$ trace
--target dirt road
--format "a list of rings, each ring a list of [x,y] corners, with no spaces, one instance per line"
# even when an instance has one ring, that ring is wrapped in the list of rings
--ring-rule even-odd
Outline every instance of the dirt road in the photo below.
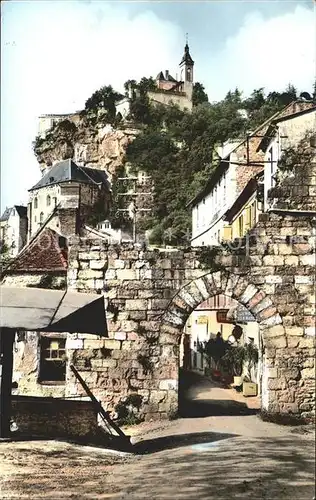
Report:
[[[0,484],[0,498],[55,499],[71,498],[76,499],[163,500],[204,500],[219,499],[312,500],[314,496],[314,472],[315,458],[314,435],[308,427],[285,427],[261,421],[244,403],[232,401],[229,391],[197,377],[186,390],[187,411],[182,418],[171,422],[145,424],[131,429],[135,446],[135,455],[110,453],[106,450],[54,441],[13,442],[0,444],[0,470],[2,478]]]

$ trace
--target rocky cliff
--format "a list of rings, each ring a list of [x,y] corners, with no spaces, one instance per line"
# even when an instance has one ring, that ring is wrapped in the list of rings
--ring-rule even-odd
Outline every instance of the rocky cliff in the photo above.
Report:
[[[56,162],[64,159],[71,158],[77,163],[82,166],[105,169],[112,176],[123,163],[127,146],[132,142],[140,130],[135,124],[125,123],[116,127],[107,123],[99,116],[90,116],[83,112],[78,115],[69,115],[69,118],[58,122],[50,129],[36,139],[33,146],[35,155],[40,166],[41,171],[51,166]]]

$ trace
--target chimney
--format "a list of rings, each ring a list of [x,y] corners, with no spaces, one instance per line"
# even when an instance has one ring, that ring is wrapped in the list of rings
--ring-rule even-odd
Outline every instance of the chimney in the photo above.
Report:
[[[169,70],[165,70],[165,79],[168,80],[169,76]]]

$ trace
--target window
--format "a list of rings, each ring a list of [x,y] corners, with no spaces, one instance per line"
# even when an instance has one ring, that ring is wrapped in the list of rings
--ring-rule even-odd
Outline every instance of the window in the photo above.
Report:
[[[47,195],[46,201],[46,205],[49,206],[51,205],[51,199],[50,195]]]
[[[256,223],[256,201],[254,201],[250,208],[250,219],[251,227],[253,227]]]
[[[57,197],[53,197],[54,206],[56,207],[57,203]]]
[[[38,207],[38,200],[36,196],[34,199],[34,209],[37,209]]]
[[[50,382],[61,383],[65,382],[66,374],[66,365],[65,346],[66,340],[65,338],[48,336],[40,336],[40,359],[39,382]]]
[[[44,218],[44,214],[42,211],[40,214],[40,222],[42,225]]]
[[[238,229],[239,237],[242,237],[243,235],[243,215],[241,215],[238,220]]]
[[[35,214],[34,219],[35,224],[37,222],[37,218]]]

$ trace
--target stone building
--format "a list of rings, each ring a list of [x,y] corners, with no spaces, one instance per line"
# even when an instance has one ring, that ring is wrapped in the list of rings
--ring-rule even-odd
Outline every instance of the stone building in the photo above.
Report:
[[[287,121],[289,116],[298,124],[301,131],[310,127],[311,123],[310,117],[315,115],[316,106],[313,102],[299,101],[294,101],[282,110],[271,117],[258,127],[245,138],[237,144],[227,145],[223,150],[223,155],[220,159],[218,165],[205,186],[190,203],[192,211],[192,234],[191,245],[200,246],[211,244],[219,244],[224,239],[230,239],[231,228],[222,218],[245,189],[251,179],[258,175],[263,174],[264,170],[265,153],[259,147],[261,142],[271,131],[271,127],[275,127],[279,120],[283,123],[293,123]],[[254,200],[253,211],[258,213],[264,209],[261,200]],[[246,226],[241,228],[241,234],[251,227],[246,219],[242,223]],[[297,134],[293,132],[293,127],[288,129],[288,134],[293,135],[292,143],[296,141]],[[255,216],[253,222],[258,221]]]
[[[16,347],[16,369],[20,394],[84,397],[83,391],[71,372],[70,363],[74,364],[95,395],[107,409],[115,414],[125,405],[130,412],[132,395],[136,405],[134,409],[138,418],[151,419],[168,418],[178,411],[179,347],[185,325],[191,313],[203,302],[219,295],[230,297],[246,308],[256,320],[262,345],[260,364],[261,409],[273,416],[287,415],[308,419],[315,418],[315,311],[316,199],[315,182],[316,176],[315,149],[311,145],[306,152],[310,154],[308,162],[292,164],[290,175],[277,184],[278,201],[270,212],[261,214],[256,225],[249,233],[249,240],[233,248],[223,249],[205,260],[205,247],[168,250],[143,250],[140,245],[123,245],[109,246],[99,239],[89,240],[77,237],[69,240],[67,279],[67,289],[103,293],[107,306],[108,339],[82,334],[73,334],[41,341],[39,337],[22,338]],[[47,349],[53,353],[50,362],[64,360],[59,370],[49,372],[52,380],[42,379],[41,356]],[[3,277],[14,285],[12,273]]]
[[[161,71],[157,75],[155,80],[156,84],[156,89],[148,91],[147,94],[151,102],[166,105],[174,104],[178,105],[180,109],[192,110],[192,98],[194,82],[194,76],[193,72],[194,66],[194,62],[191,56],[188,43],[186,43],[183,56],[179,65],[180,73],[180,78],[178,79],[173,77],[169,72],[169,70]],[[116,104],[116,110],[122,117],[124,119],[128,118],[130,111],[130,105],[132,94],[131,93]]]
[[[264,204],[265,210],[271,208],[273,202],[268,197],[268,193],[271,188],[275,187],[278,167],[278,163],[282,160],[282,155],[287,152],[290,148],[294,148],[298,146],[300,142],[309,136],[316,136],[316,106],[300,110],[290,115],[277,117],[270,124],[259,145],[258,150],[262,151],[265,155],[264,178]]]
[[[28,216],[29,221],[28,240],[44,225],[53,229],[65,236],[77,234],[86,223],[95,224],[108,214],[111,198],[111,190],[106,171],[94,168],[80,167],[73,160],[69,159],[57,163],[45,173],[41,179],[29,191]]]
[[[24,246],[26,244],[28,224],[27,215],[27,207],[19,205],[15,205],[10,208],[6,208],[0,219],[0,239],[1,245],[5,245],[7,249],[6,255],[11,258],[16,256]]]

